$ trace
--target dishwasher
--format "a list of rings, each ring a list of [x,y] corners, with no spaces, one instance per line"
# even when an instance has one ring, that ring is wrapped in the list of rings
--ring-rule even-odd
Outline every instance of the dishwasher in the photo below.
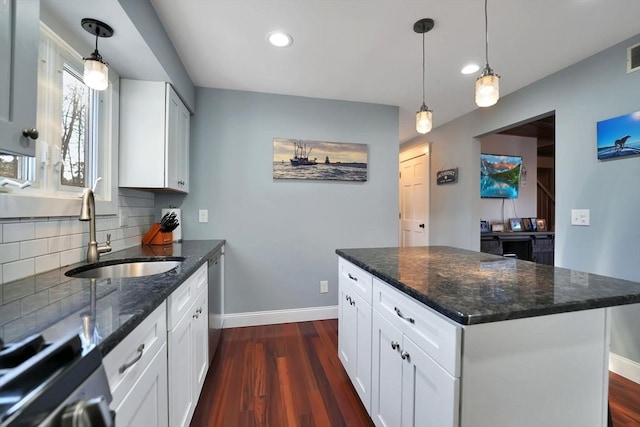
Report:
[[[213,360],[221,338],[223,325],[223,285],[224,263],[224,247],[214,253],[208,260],[208,306],[209,308],[208,325],[209,362]]]

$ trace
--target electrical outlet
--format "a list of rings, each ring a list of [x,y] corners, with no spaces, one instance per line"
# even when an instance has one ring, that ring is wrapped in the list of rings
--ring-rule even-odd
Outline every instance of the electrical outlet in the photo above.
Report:
[[[590,225],[590,209],[571,209],[571,225],[586,226]]]
[[[320,293],[327,293],[328,291],[328,281],[320,281]]]
[[[199,212],[199,222],[202,223],[207,223],[208,221],[208,210],[204,209],[200,209]]]

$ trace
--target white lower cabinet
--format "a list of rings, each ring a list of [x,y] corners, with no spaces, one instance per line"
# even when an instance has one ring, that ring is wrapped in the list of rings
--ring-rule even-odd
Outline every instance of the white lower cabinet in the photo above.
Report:
[[[104,358],[105,369],[113,397],[110,408],[116,412],[116,422],[119,427],[130,426],[166,427],[168,423],[167,379],[166,304],[164,302]]]
[[[373,318],[373,357],[372,418],[377,427],[390,427],[395,426],[410,427],[419,426],[434,427],[457,426],[458,420],[459,379],[452,377],[420,348],[382,316],[374,311]]]
[[[371,321],[372,309],[370,300],[371,296],[371,276],[367,273],[348,263],[340,262],[341,272],[339,279],[339,315],[338,319],[339,325],[338,345],[339,357],[366,410],[370,413],[371,391]]]
[[[166,344],[164,344],[122,402],[115,408],[116,414],[116,423],[118,427],[157,426],[168,426],[167,383],[167,367]]]
[[[343,259],[339,259],[339,335],[338,346],[339,356],[363,404],[377,427],[453,427],[459,425],[461,328],[454,325],[368,273]]]
[[[206,263],[168,298],[169,321],[168,326],[168,359],[169,415],[169,426],[174,427],[179,427],[189,426],[192,417],[208,370],[208,332],[207,285]]]

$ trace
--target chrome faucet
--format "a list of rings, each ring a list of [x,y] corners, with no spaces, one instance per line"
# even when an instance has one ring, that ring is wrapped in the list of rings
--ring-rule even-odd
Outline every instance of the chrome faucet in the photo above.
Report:
[[[99,257],[101,253],[111,252],[110,241],[111,234],[107,234],[107,240],[105,246],[98,246],[96,239],[95,210],[95,206],[94,191],[90,188],[86,188],[82,195],[81,209],[79,219],[81,221],[89,221],[90,225],[89,240],[86,259],[87,263],[93,263],[99,261]]]

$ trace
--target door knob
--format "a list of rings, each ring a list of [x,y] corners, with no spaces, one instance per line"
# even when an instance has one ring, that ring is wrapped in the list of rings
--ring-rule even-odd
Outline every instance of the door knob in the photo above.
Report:
[[[424,224],[419,224],[419,227],[424,229],[425,228],[425,224],[423,223]]]
[[[35,128],[26,128],[28,129],[23,129],[22,133],[24,137],[28,137],[34,140],[35,140],[39,137],[39,133],[37,129]]]

